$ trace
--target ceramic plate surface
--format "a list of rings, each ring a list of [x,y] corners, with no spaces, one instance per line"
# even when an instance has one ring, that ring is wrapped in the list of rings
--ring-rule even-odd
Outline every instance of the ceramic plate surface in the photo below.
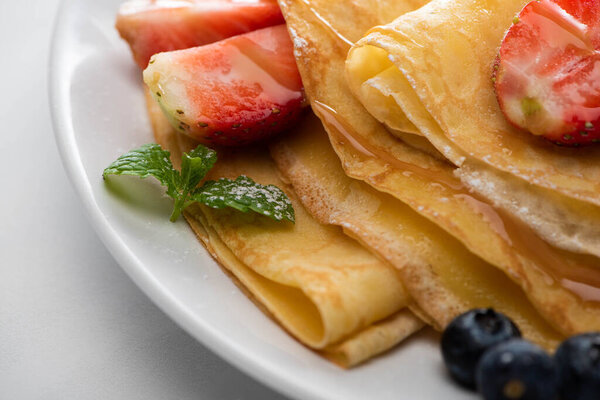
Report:
[[[153,140],[146,113],[140,72],[134,64],[126,44],[120,40],[113,26],[120,0],[71,0],[64,3],[58,17],[53,43],[50,70],[50,97],[57,142],[68,174],[84,204],[91,222],[105,244],[125,271],[156,304],[193,336],[229,362],[263,383],[292,398],[301,399],[355,400],[362,399],[427,400],[439,399],[450,400],[476,398],[449,382],[441,363],[437,336],[430,332],[422,333],[388,354],[353,370],[342,370],[314,354],[294,340],[250,302],[212,260],[183,220],[173,224],[169,222],[171,200],[161,195],[161,188],[151,181],[132,178],[115,178],[109,186],[101,178],[102,169],[124,152]]]

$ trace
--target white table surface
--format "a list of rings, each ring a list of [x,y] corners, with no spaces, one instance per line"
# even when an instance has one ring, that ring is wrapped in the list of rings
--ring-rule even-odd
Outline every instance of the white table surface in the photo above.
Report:
[[[0,399],[21,400],[68,400],[72,399],[133,400],[242,399],[279,400],[283,398],[227,364],[184,332],[149,301],[121,270],[94,233],[65,175],[54,141],[49,112],[47,89],[47,61],[53,21],[59,0],[0,0],[0,181],[2,185],[0,200]]]

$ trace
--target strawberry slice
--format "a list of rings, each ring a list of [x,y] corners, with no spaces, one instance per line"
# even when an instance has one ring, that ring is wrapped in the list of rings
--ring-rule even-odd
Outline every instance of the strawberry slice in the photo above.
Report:
[[[500,106],[509,122],[536,135],[540,135],[558,144],[574,146],[600,141],[600,0],[537,0],[530,3],[521,11],[503,40],[495,68],[494,76],[496,93]]]
[[[236,35],[267,27],[285,23],[276,0],[131,0],[121,5],[117,18],[116,26],[122,38],[129,43],[136,62],[142,69],[146,67],[151,56],[160,52],[178,50],[212,43]]]
[[[299,116],[304,101],[303,88],[293,53],[293,46],[285,25],[279,25],[226,39],[209,45],[171,52],[157,54],[151,58],[148,68],[144,72],[144,80],[175,128],[206,144],[230,145],[241,145],[262,139],[284,130]]]

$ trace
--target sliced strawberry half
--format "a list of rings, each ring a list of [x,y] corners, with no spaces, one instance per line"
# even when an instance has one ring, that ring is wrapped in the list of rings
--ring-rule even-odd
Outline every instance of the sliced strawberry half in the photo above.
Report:
[[[558,144],[575,146],[600,141],[600,51],[600,0],[540,0],[529,3],[514,20],[502,43],[494,72],[495,88],[499,103],[507,119],[514,125],[537,135],[541,135]]]
[[[224,145],[241,145],[265,138],[286,129],[300,114],[304,99],[302,83],[293,54],[293,46],[285,25],[279,25],[226,39],[209,45],[178,51],[161,53],[153,56],[148,67],[144,72],[144,80],[175,128],[204,143]]]
[[[129,43],[135,60],[142,69],[146,67],[151,56],[160,52],[178,50],[212,43],[236,35],[267,27],[285,23],[276,0],[131,0],[121,5],[117,18],[116,27],[122,37]]]

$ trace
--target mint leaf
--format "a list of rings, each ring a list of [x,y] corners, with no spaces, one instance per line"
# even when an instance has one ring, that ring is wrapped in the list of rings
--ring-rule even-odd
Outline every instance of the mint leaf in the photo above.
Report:
[[[181,181],[183,185],[183,191],[188,193],[193,190],[213,167],[217,160],[217,155],[215,151],[202,145],[200,145],[189,153],[184,153],[182,159]]]
[[[293,207],[289,199],[283,191],[274,185],[269,185],[265,186],[257,183],[245,176],[241,176],[234,180],[228,179],[220,179],[217,181],[208,181],[203,186],[192,193],[192,200],[202,203],[210,207],[219,209],[229,207],[244,212],[251,210],[268,217],[280,221],[285,219],[291,222],[295,222],[295,215]]]
[[[157,144],[146,144],[121,156],[104,170],[103,175],[104,179],[109,175],[131,175],[138,176],[143,179],[149,176],[152,176],[159,180],[162,185],[167,187],[167,193],[172,199],[176,197],[180,179],[179,174],[173,167],[170,158],[170,153],[164,150]]]
[[[290,201],[282,190],[272,185],[264,186],[256,183],[249,178],[244,176],[239,177],[235,180],[223,179],[207,182],[199,189],[198,185],[215,164],[217,160],[216,152],[202,145],[189,152],[183,154],[181,172],[175,170],[170,159],[170,153],[162,148],[157,144],[147,144],[120,157],[103,171],[103,175],[105,179],[110,175],[132,175],[144,178],[151,176],[156,178],[166,189],[166,193],[175,201],[170,221],[175,222],[183,210],[193,202],[197,201],[214,208],[221,208],[230,207],[246,213],[251,210],[279,221],[284,219],[294,222],[295,218],[294,210]]]

